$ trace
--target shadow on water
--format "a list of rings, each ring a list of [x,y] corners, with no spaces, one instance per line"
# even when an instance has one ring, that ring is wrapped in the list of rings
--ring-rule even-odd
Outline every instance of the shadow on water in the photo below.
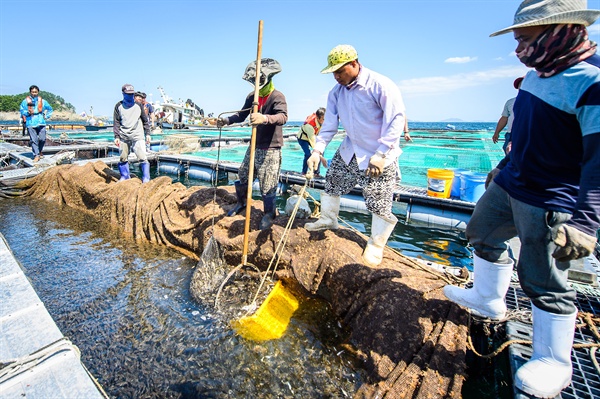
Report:
[[[257,343],[247,341],[236,335],[210,304],[198,304],[190,297],[189,286],[195,262],[171,250],[124,238],[120,232],[88,215],[41,201],[19,199],[0,202],[0,229],[46,307],[63,333],[81,349],[83,362],[111,397],[143,398],[318,397],[346,397],[355,392],[363,377],[353,359],[347,357],[336,348],[344,334],[333,321],[325,302],[308,300],[297,313],[284,336],[279,340]]]

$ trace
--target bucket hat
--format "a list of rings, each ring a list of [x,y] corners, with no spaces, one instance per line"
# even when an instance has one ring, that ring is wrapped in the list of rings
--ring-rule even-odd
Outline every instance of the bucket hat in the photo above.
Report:
[[[129,84],[124,84],[122,87],[122,92],[126,94],[134,94],[135,92],[133,85]]]
[[[493,33],[489,36],[491,37],[507,33],[516,28],[545,25],[558,24],[580,24],[586,26],[593,24],[600,16],[600,10],[591,10],[587,9],[587,0],[524,0],[520,5],[515,14],[513,25]]]
[[[272,77],[278,73],[282,70],[281,66],[278,61],[271,58],[262,58],[261,61],[259,87],[260,88],[264,87],[272,78]],[[241,79],[245,80],[254,85],[256,78],[256,61],[253,61],[247,66],[243,75]]]
[[[328,55],[328,64],[321,72],[322,74],[335,72],[337,70],[347,63],[358,59],[358,55],[355,49],[350,45],[338,45],[331,50]]]

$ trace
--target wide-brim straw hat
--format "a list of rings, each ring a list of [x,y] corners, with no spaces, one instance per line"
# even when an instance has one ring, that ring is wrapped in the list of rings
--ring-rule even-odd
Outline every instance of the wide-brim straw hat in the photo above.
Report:
[[[587,0],[524,0],[515,13],[513,25],[493,33],[489,36],[491,37],[507,33],[516,28],[545,25],[560,24],[580,24],[586,26],[593,24],[600,16],[600,10],[591,10],[587,9]]]

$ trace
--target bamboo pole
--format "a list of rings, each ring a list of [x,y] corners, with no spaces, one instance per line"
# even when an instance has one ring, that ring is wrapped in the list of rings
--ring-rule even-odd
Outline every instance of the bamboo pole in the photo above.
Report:
[[[250,226],[250,221],[252,202],[252,191],[254,176],[254,168],[255,150],[257,127],[253,124],[252,129],[250,148],[249,173],[248,178],[248,183],[246,203],[246,213],[244,231],[244,235],[242,259],[242,265],[246,265],[247,261],[248,245],[248,241]],[[260,76],[262,45],[262,39],[263,21],[260,19],[258,29],[257,56],[256,62],[254,95],[252,113],[258,112],[258,107]]]

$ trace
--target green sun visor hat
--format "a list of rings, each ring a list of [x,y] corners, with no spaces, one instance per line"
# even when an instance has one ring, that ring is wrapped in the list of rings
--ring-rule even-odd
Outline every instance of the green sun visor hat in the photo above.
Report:
[[[347,63],[358,59],[358,55],[356,51],[353,46],[347,45],[338,45],[331,50],[328,55],[328,65],[321,72],[322,74],[335,72],[337,70]]]

